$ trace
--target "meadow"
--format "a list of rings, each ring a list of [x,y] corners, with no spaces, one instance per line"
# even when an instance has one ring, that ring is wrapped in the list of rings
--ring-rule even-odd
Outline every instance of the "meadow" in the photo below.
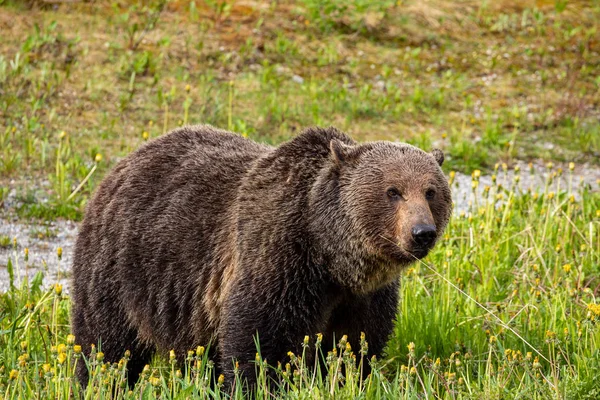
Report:
[[[355,350],[344,341],[329,343],[307,331],[302,354],[291,354],[284,365],[267,365],[257,347],[256,366],[259,378],[254,398],[600,399],[600,172],[592,182],[577,179],[581,165],[600,171],[600,2],[594,1],[362,1],[307,0],[266,2],[206,0],[86,1],[0,0],[0,221],[33,221],[43,229],[55,220],[80,220],[88,197],[113,164],[145,142],[183,124],[209,123],[267,143],[278,144],[308,125],[335,125],[359,140],[403,140],[428,150],[438,146],[448,155],[444,168],[452,185],[460,172],[472,176],[467,210],[456,212],[443,238],[430,255],[404,272],[396,324],[383,359],[366,359],[369,337]],[[202,347],[191,349],[184,361],[167,354],[152,361],[134,388],[126,387],[127,354],[116,364],[105,363],[100,348],[88,359],[69,328],[69,290],[40,273],[25,279],[23,274],[33,253],[9,236],[0,234],[0,247],[8,254],[9,289],[0,294],[0,394],[5,399],[125,398],[129,399],[248,398],[241,380],[227,388]],[[93,374],[86,389],[75,380],[74,367],[84,362]],[[305,351],[324,357],[327,368],[303,363]],[[374,368],[366,380],[358,379],[366,362]],[[538,188],[525,183],[534,174],[545,182]],[[49,262],[60,263],[62,248]],[[265,376],[274,368],[275,382]]]

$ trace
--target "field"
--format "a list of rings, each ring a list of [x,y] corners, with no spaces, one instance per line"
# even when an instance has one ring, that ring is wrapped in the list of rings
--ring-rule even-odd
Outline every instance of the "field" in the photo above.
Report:
[[[325,343],[308,331],[303,350],[323,355],[328,369],[303,364],[303,354],[291,354],[287,364],[268,366],[257,351],[256,368],[261,378],[253,396],[260,398],[600,399],[600,135],[600,1],[422,1],[310,0],[284,1],[158,0],[134,1],[0,0],[0,223],[34,226],[28,241],[59,240],[64,221],[80,221],[87,200],[106,172],[120,159],[144,143],[179,125],[205,123],[232,130],[258,141],[276,144],[291,138],[306,125],[334,125],[360,140],[403,140],[427,150],[438,146],[447,154],[444,169],[456,192],[457,209],[444,237],[429,256],[406,271],[401,278],[401,296],[395,329],[382,360],[365,359],[366,337],[361,349],[350,349],[345,342]],[[185,361],[166,355],[156,358],[133,389],[125,385],[127,354],[119,364],[105,363],[100,348],[90,360],[82,356],[77,339],[70,335],[68,284],[36,263],[36,254],[7,231],[0,230],[0,279],[7,278],[0,296],[0,393],[4,399],[55,398],[246,398],[242,381],[225,387],[203,348],[191,349]],[[68,276],[68,255],[60,246],[41,262]],[[72,374],[76,363],[86,363],[94,375],[84,390]],[[374,370],[366,380],[359,380],[361,365],[371,362]],[[267,380],[265,370],[275,368],[276,383]]]

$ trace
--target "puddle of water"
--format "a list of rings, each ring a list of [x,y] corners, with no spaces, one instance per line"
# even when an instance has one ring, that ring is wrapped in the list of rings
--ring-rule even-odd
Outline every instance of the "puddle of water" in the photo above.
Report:
[[[18,256],[19,269],[15,268],[15,277],[18,271],[21,277],[28,276],[30,280],[35,276],[36,272],[42,270],[45,274],[44,286],[49,286],[54,283],[62,283],[64,290],[68,290],[69,281],[68,277],[72,261],[75,240],[77,232],[77,225],[71,221],[58,221],[43,225],[30,224],[0,219],[0,235],[8,235],[11,239],[17,237],[17,247],[0,248],[0,292],[6,291],[9,286],[9,278],[6,266],[10,256],[14,260]],[[562,175],[554,180],[548,191],[557,191],[567,190],[571,186],[574,192],[583,184],[592,186],[593,190],[599,190],[600,168],[586,165],[578,165],[571,175],[567,166],[563,166],[564,170]],[[520,180],[516,187],[520,191],[524,192],[528,190],[543,192],[549,175],[557,171],[557,166],[550,170],[541,164],[533,165],[534,174],[530,174],[530,169],[526,163],[518,163],[520,170]],[[475,195],[472,186],[472,177],[468,175],[456,173],[452,187],[454,204],[456,213],[469,210],[469,202],[473,201]],[[497,180],[502,183],[504,187],[509,188],[514,184],[515,169],[504,171],[500,168],[497,173]],[[479,185],[477,189],[479,197],[483,193],[484,187],[493,185],[492,175],[482,175],[479,179]],[[24,262],[24,248],[29,248],[29,260]],[[62,259],[58,261],[57,252],[58,247],[62,247]],[[47,231],[51,235],[44,236]],[[39,237],[41,231],[43,238]]]

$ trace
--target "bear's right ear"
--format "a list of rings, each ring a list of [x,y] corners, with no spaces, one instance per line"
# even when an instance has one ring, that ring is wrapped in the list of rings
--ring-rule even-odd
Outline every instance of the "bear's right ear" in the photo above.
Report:
[[[433,149],[431,152],[432,156],[434,157],[437,162],[439,166],[442,166],[445,156],[444,158],[444,153],[439,149]]]
[[[354,146],[347,145],[340,141],[336,139],[332,139],[330,142],[330,149],[332,161],[339,166],[349,161],[354,158],[356,154],[356,150]]]

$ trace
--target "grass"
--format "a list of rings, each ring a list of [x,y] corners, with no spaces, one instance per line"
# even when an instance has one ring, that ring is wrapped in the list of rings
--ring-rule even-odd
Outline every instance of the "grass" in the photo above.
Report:
[[[403,276],[396,326],[383,360],[366,360],[363,355],[368,336],[359,350],[321,342],[318,336],[309,336],[303,348],[323,355],[327,369],[303,364],[303,354],[291,355],[287,365],[268,366],[258,353],[256,366],[260,379],[254,396],[291,398],[590,399],[600,398],[600,326],[600,196],[598,182],[592,188],[574,181],[568,161],[600,166],[600,81],[598,77],[599,1],[388,1],[351,0],[346,2],[305,0],[269,2],[126,0],[111,2],[61,2],[0,0],[0,152],[0,217],[45,221],[59,218],[79,220],[91,192],[113,164],[143,143],[185,123],[208,123],[236,131],[255,140],[277,144],[309,125],[335,125],[361,140],[402,140],[428,150],[438,146],[446,152],[448,171],[473,172],[473,191],[469,211],[454,216],[442,241],[423,263],[414,264]],[[30,256],[11,237],[1,234],[0,250],[12,252],[7,268],[11,287],[0,295],[0,394],[5,399],[56,398],[245,398],[241,380],[231,389],[224,386],[203,348],[192,349],[185,361],[157,356],[133,389],[124,386],[127,355],[117,364],[105,364],[100,347],[89,360],[83,357],[76,338],[69,335],[69,294],[40,275],[25,277]],[[507,171],[515,161],[541,159],[563,165],[564,170],[548,165],[545,187],[537,193],[519,181],[529,171]],[[83,389],[72,374],[77,363],[85,363],[93,374],[87,389]],[[492,186],[480,188],[481,170],[494,175]],[[359,380],[360,368],[370,362],[374,370],[366,380]],[[31,234],[49,238],[57,233],[42,227]],[[560,175],[567,175],[568,186],[557,184]],[[266,371],[274,369],[275,382],[266,379]]]
[[[557,178],[561,171],[550,168],[544,192],[533,192],[520,184],[521,170],[511,177],[500,168],[493,186],[474,191],[470,210],[453,217],[443,240],[424,261],[416,264],[402,276],[401,297],[395,328],[383,360],[368,360],[363,356],[369,341],[365,338],[360,349],[350,349],[343,339],[334,350],[318,336],[305,338],[304,352],[316,352],[326,359],[326,369],[303,363],[304,354],[290,354],[287,365],[269,366],[261,358],[258,346],[256,366],[260,378],[254,397],[316,398],[438,398],[442,399],[517,398],[596,399],[600,394],[600,385],[596,379],[600,369],[600,302],[597,295],[600,285],[600,191],[575,183],[570,175],[568,187],[560,187]],[[203,348],[192,349],[185,360],[158,357],[147,368],[135,387],[128,389],[125,384],[127,354],[119,364],[104,363],[100,348],[88,360],[81,356],[81,348],[69,330],[69,297],[58,284],[44,291],[41,272],[31,280],[18,280],[19,270],[27,261],[28,253],[18,254],[16,246],[8,270],[17,284],[0,296],[0,390],[5,399],[46,398],[104,398],[113,394],[118,398],[246,398],[243,382],[238,379],[232,389],[223,386]],[[73,374],[76,363],[85,363],[93,373],[87,389],[82,389]],[[368,361],[374,367],[371,374],[364,382],[359,379],[361,369]],[[473,174],[473,187],[478,188],[479,171]],[[274,371],[275,381],[268,381],[266,371]]]
[[[600,127],[597,110],[600,103],[600,81],[596,73],[600,58],[597,48],[600,8],[598,1],[525,1],[477,2],[472,0],[407,2],[351,0],[347,2],[302,0],[281,2],[250,2],[161,0],[76,3],[2,0],[0,16],[6,29],[0,48],[0,187],[18,188],[21,198],[47,180],[51,185],[45,194],[35,193],[16,210],[24,217],[80,219],[83,204],[107,168],[145,141],[184,123],[208,123],[235,130],[257,140],[278,144],[307,125],[336,125],[360,140],[382,139],[407,141],[424,147],[439,146],[447,153],[448,168],[461,171],[488,170],[497,162],[536,159],[598,163],[600,152]],[[104,160],[76,194],[70,196],[92,169],[98,153]]]

